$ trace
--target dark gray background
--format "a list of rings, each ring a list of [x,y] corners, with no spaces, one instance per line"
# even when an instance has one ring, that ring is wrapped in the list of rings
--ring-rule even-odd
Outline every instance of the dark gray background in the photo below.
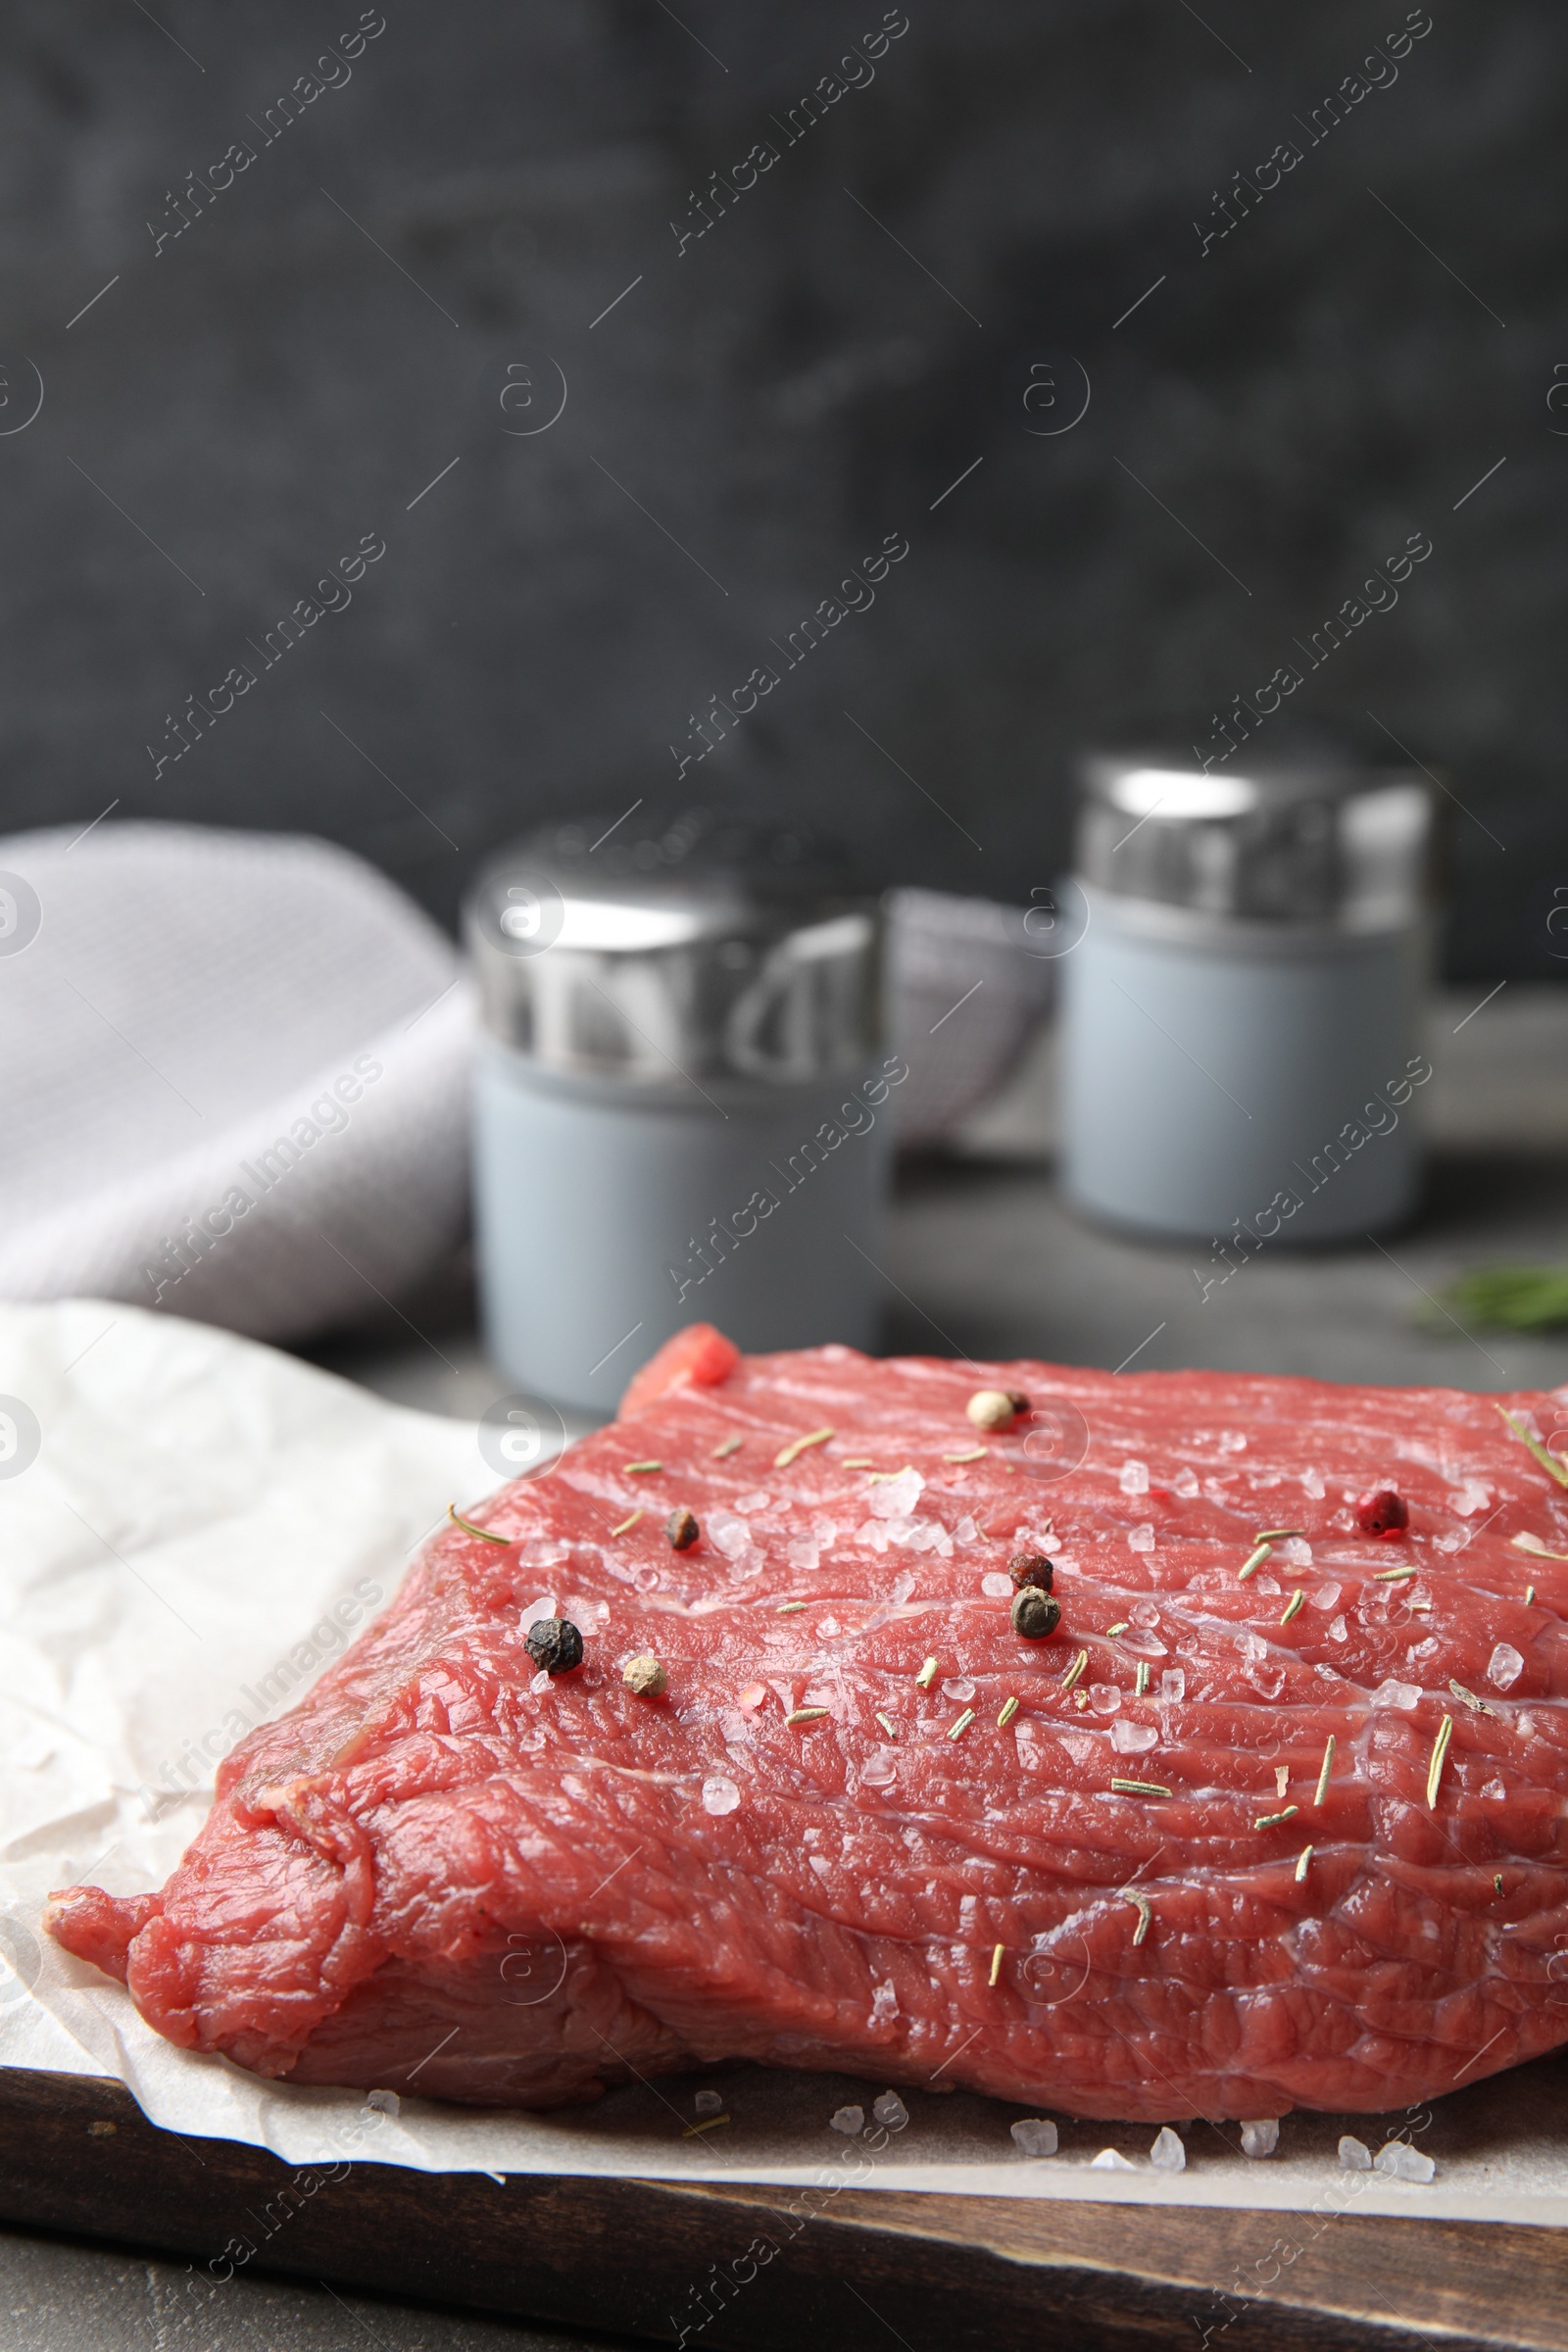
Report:
[[[666,793],[693,709],[733,688],[887,531],[906,533],[910,556],[684,786],[831,821],[859,836],[890,878],[1022,899],[1064,858],[1075,745],[1151,731],[1190,744],[1222,697],[1256,686],[1412,530],[1436,546],[1400,598],[1308,680],[1296,707],[1392,750],[1365,713],[1453,775],[1453,973],[1560,973],[1544,924],[1568,859],[1561,765],[1568,416],[1546,406],[1568,340],[1563,280],[1568,37],[1559,0],[1432,9],[1433,30],[1227,239],[1199,256],[1216,186],[1260,163],[1407,13],[1400,0],[909,0],[909,33],[683,256],[668,223],[883,16],[879,0],[768,9],[720,1],[553,0],[525,7],[395,0],[349,80],[265,147],[250,124],[360,13],[341,4],[118,0],[13,0],[0,24],[6,395],[0,425],[43,411],[0,447],[4,823],[13,827],[115,813],[314,830],[363,850],[448,920],[477,856],[534,814]],[[152,773],[167,709],[209,687],[367,531],[388,554],[182,760]],[[253,166],[156,256],[147,223],[238,137],[260,150]],[[1026,432],[1021,371],[1054,352],[1064,416],[1075,354],[1093,386],[1088,415],[1054,439]],[[529,438],[501,405],[509,366],[534,366],[535,418],[545,414],[550,354],[570,389],[560,422]]]

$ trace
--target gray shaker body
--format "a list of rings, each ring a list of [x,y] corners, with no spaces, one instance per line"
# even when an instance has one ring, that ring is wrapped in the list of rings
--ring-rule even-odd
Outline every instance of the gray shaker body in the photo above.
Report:
[[[561,826],[503,854],[479,880],[466,917],[485,1020],[475,1073],[475,1202],[482,1310],[490,1355],[520,1391],[590,1411],[611,1412],[632,1373],[672,1333],[695,1320],[712,1322],[749,1352],[833,1343],[874,1345],[880,1309],[881,1218],[893,1148],[890,1093],[905,1071],[882,1048],[882,915],[830,858],[694,809],[592,849],[598,827]]]
[[[711,1321],[748,1353],[835,1342],[869,1349],[876,1340],[883,1285],[867,1259],[882,1261],[881,1225],[893,1131],[887,1110],[866,1100],[886,1084],[880,1064],[847,1083],[793,1090],[742,1119],[671,1102],[630,1108],[598,1093],[575,1096],[493,1040],[482,1041],[475,1077],[476,1212],[487,1338],[492,1357],[520,1390],[592,1410],[611,1411],[636,1366],[685,1323]]]
[[[1079,836],[1079,939],[1061,962],[1063,1176],[1069,1199],[1093,1215],[1152,1236],[1277,1245],[1354,1238],[1396,1223],[1413,1208],[1420,1185],[1419,1088],[1432,1073],[1420,1050],[1420,1016],[1429,964],[1431,800],[1419,773],[1297,766],[1216,778],[1154,755],[1092,762]]]

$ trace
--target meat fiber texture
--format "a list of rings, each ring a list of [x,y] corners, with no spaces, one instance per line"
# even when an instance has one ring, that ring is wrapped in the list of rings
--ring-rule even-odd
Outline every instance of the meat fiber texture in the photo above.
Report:
[[[122,1901],[83,1886],[53,1899],[53,1934],[126,1984],[143,2016],[171,2041],[289,2082],[385,2087],[478,2104],[545,2108],[719,2056],[981,2091],[1091,2119],[1260,2118],[1298,2107],[1378,2112],[1428,2098],[1568,2041],[1567,1493],[1524,1440],[1568,1446],[1568,1396],[1341,1388],[1296,1379],[872,1360],[840,1347],[746,1359],[701,1333],[640,1373],[622,1414],[540,1476],[506,1487],[428,1542],[395,1602],[287,1716],[250,1737],[222,1765],[213,1814],[163,1891]],[[1022,1548],[1050,1552],[1063,1617],[1054,1637],[1029,1642],[1011,1631],[1006,1561]],[[575,1672],[536,1674],[525,1634],[555,1611],[586,1638]],[[1410,1526],[1389,1541],[1357,1532],[1353,1498],[1374,1486],[1398,1490]],[[1032,1410],[980,1439],[964,1412],[977,1386],[1026,1392]],[[666,1669],[662,1695],[635,1692],[621,1668],[651,1652]],[[681,1505],[700,1519],[697,1543],[675,1550],[664,1522]],[[1296,1529],[1242,1578],[1264,1529]]]

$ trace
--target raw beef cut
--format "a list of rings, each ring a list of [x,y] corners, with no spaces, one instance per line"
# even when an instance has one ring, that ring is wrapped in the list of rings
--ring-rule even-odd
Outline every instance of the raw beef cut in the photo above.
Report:
[[[839,1347],[748,1359],[701,1327],[637,1375],[624,1417],[440,1531],[388,1610],[287,1717],[248,1738],[222,1767],[213,1814],[163,1892],[122,1899],[83,1886],[55,1898],[52,1931],[70,1950],[123,1978],[142,2014],[172,2042],[298,2082],[388,2087],[474,2103],[545,2107],[719,2055],[985,2091],[1089,2118],[1258,2118],[1303,2107],[1383,2111],[1439,2093],[1568,2041],[1568,1393],[1493,1397],[1202,1373],[1112,1375],[1040,1365],[871,1360]]]

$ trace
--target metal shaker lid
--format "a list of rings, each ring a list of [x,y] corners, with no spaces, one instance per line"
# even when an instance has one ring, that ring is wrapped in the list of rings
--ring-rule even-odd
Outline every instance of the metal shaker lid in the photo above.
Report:
[[[1266,760],[1236,755],[1224,765],[1156,750],[1089,756],[1082,763],[1083,798],[1077,833],[1077,870],[1085,882],[1118,899],[1222,921],[1368,933],[1401,929],[1417,919],[1432,899],[1435,805],[1427,772],[1417,767],[1359,765],[1344,755],[1319,751]]]
[[[544,1070],[636,1086],[674,1100],[699,1088],[779,1088],[859,1069],[882,1045],[882,916],[845,853],[797,829],[760,824],[699,806],[672,812],[642,807],[625,816],[557,822],[527,835],[489,860],[466,902],[465,928],[488,1030]]]

